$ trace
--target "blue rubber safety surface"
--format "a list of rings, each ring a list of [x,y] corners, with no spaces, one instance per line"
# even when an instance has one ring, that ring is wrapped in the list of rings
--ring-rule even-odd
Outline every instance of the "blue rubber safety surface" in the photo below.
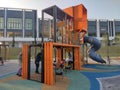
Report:
[[[71,82],[68,88],[68,90],[100,90],[100,85],[98,80],[96,79],[98,78],[102,78],[115,76],[120,75],[120,65],[112,65],[96,64],[89,64],[82,66],[86,68],[90,68],[97,69],[95,70],[90,71],[89,69],[87,70],[77,71],[75,70],[71,71],[64,76],[67,76],[70,80]]]
[[[86,76],[89,80],[91,85],[90,90],[100,90],[100,85],[97,79],[98,78],[109,77],[113,76],[120,75],[120,71],[116,71],[114,72],[81,72],[82,74]]]
[[[100,90],[100,85],[97,79],[98,78],[110,77],[120,75],[120,65],[104,65],[94,64],[90,64],[89,65],[85,65],[82,67],[97,69],[99,70],[97,71],[102,70],[103,70],[103,72],[99,71],[101,72],[97,72],[85,71],[81,71],[82,74],[86,76],[89,80],[91,85],[89,86],[91,86],[90,89],[91,90]],[[115,71],[112,71],[113,70]]]
[[[87,64],[82,66],[85,68],[91,68],[99,70],[120,70],[120,65],[112,65],[100,64]]]

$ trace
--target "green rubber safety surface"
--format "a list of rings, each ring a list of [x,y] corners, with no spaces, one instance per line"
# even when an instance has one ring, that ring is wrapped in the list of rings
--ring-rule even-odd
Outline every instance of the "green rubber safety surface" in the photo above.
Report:
[[[28,80],[15,80],[11,81],[2,83],[0,83],[0,90],[41,90],[42,86],[42,84],[40,83]]]
[[[65,74],[65,76],[67,76],[70,80],[70,84],[68,88],[68,90],[90,90],[90,83],[88,78],[82,74],[81,75],[80,71],[72,70],[70,72]]]

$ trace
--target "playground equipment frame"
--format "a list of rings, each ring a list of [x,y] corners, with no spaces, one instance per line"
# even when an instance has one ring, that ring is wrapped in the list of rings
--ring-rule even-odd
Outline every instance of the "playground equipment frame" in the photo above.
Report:
[[[41,82],[49,85],[54,85],[55,82],[54,77],[53,60],[53,48],[55,47],[57,50],[57,54],[55,58],[57,57],[57,60],[58,64],[60,63],[63,58],[63,49],[61,48],[72,48],[73,56],[73,69],[77,70],[81,70],[82,69],[81,64],[82,66],[81,58],[82,60],[80,53],[80,47],[78,43],[70,43],[69,41],[66,43],[63,42],[59,43],[58,44],[56,37],[57,39],[57,34],[56,36],[57,30],[57,20],[61,20],[61,21],[68,19],[73,20],[73,17],[69,15],[65,12],[59,8],[55,5],[55,6],[50,7],[43,10],[42,11],[42,41],[40,46],[42,46],[42,50],[43,54],[42,53],[43,58],[42,63],[42,71],[41,80],[42,78]],[[29,53],[29,48],[32,46],[25,44],[24,44],[22,48],[22,54],[23,52],[22,60],[23,58],[22,67],[22,76],[24,79],[28,79],[30,78],[29,73],[29,69],[30,61],[29,57],[30,57],[29,55],[30,51]],[[46,13],[53,17],[52,19],[53,21],[54,36],[52,41],[44,41],[44,24],[45,26],[44,22],[45,16],[44,18],[44,13]],[[85,29],[87,25],[86,17],[87,13],[85,12],[87,12],[85,8],[84,9],[83,5],[81,5],[76,9],[79,9],[83,11],[85,11],[79,16],[83,16],[79,18],[85,19],[82,22],[82,28],[80,25],[80,29],[85,27]],[[80,39],[78,37],[81,30],[77,29],[79,28],[77,27],[76,33],[74,35],[75,40],[76,40]],[[77,21],[76,24],[78,25],[79,21]]]

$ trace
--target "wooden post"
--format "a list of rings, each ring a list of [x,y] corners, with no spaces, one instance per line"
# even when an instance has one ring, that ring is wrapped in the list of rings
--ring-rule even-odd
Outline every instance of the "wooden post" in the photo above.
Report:
[[[74,50],[74,69],[77,70],[81,70],[82,69],[81,64],[80,49],[80,47],[75,47]]]
[[[62,52],[61,48],[57,48],[57,66],[59,69],[61,62],[62,58],[62,54],[61,50]]]
[[[27,79],[28,79],[28,54],[29,46],[26,44],[24,44],[22,48],[22,78]]]
[[[44,83],[50,85],[54,85],[54,81],[53,68],[53,43],[51,42],[45,42],[44,45]]]

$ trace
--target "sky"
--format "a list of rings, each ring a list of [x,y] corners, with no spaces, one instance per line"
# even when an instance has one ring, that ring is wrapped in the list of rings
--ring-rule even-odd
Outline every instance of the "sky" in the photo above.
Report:
[[[56,5],[60,8],[63,9],[68,7],[77,5],[82,4],[86,7],[88,15],[87,14],[89,20],[90,19],[120,19],[120,0],[0,0],[0,7],[16,8],[21,8],[32,9],[36,9],[38,12],[38,17],[41,18],[41,11],[46,8],[51,6]]]

